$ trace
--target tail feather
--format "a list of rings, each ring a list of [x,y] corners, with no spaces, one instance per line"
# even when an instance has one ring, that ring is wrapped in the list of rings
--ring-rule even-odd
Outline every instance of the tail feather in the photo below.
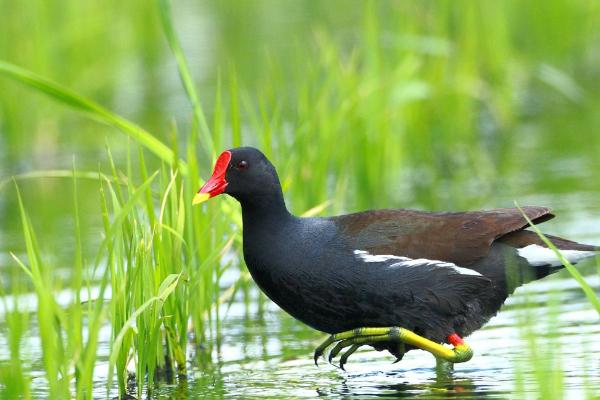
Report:
[[[506,243],[518,249],[518,255],[526,259],[531,266],[538,267],[562,267],[562,261],[552,249],[548,248],[535,232],[523,230],[505,236],[499,239],[499,241]],[[585,259],[600,255],[600,247],[596,246],[583,244],[554,236],[546,235],[551,242],[560,250],[562,254],[570,263],[575,264]]]
[[[517,250],[519,256],[525,258],[530,265],[535,267],[542,266],[559,267],[563,265],[562,259],[552,249],[535,244],[531,244]],[[588,251],[565,249],[560,249],[563,257],[572,264],[575,264],[587,258],[590,258],[595,256],[599,253],[595,251]]]

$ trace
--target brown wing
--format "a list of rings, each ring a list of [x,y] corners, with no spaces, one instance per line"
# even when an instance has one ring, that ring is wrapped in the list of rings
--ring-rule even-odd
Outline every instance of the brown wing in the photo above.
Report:
[[[469,212],[437,213],[403,209],[391,209],[370,211],[340,216],[331,218],[336,223],[341,233],[355,249],[365,250],[372,254],[386,254],[414,258],[423,258],[450,262],[463,266],[468,265],[483,257],[488,253],[492,242],[509,233],[519,231],[527,227],[528,223],[517,208]],[[547,207],[527,206],[522,209],[535,224],[544,222],[554,217]]]

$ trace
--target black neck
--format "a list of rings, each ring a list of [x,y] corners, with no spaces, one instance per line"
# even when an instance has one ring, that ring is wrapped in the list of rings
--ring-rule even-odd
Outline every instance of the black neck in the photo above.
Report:
[[[241,202],[244,227],[262,225],[266,223],[271,224],[275,224],[282,223],[290,219],[294,218],[287,209],[281,188],[279,186],[277,190],[273,190],[265,193],[255,193],[251,196],[238,199]]]

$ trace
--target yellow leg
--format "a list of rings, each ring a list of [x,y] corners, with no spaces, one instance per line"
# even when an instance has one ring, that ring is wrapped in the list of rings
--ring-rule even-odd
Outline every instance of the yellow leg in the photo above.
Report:
[[[396,341],[412,345],[416,347],[427,351],[440,358],[453,363],[459,363],[468,361],[472,358],[473,352],[469,345],[462,341],[458,335],[454,334],[449,336],[449,340],[454,346],[452,349],[418,335],[411,331],[400,327],[376,327],[372,328],[367,327],[363,328],[358,328],[332,335],[315,350],[314,359],[316,365],[318,359],[328,347],[337,342],[335,347],[330,355],[329,361],[343,349],[347,347],[385,341]],[[357,349],[351,349],[350,355]],[[344,355],[344,362],[349,356]]]

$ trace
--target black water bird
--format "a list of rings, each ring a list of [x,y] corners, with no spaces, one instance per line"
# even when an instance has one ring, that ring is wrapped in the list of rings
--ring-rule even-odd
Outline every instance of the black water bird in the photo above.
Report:
[[[349,356],[361,345],[369,345],[379,350],[387,350],[399,360],[410,349],[421,348],[451,362],[464,362],[472,357],[472,349],[461,339],[481,327],[495,314],[515,288],[530,281],[542,278],[562,268],[561,260],[535,233],[526,229],[529,225],[520,210],[512,208],[469,212],[430,212],[402,209],[383,209],[325,218],[298,218],[287,210],[276,170],[266,157],[256,148],[242,147],[223,152],[218,158],[212,176],[194,197],[194,205],[224,192],[240,201],[243,218],[243,247],[245,261],[254,280],[267,296],[292,316],[315,329],[332,335],[315,352],[315,361],[330,345],[329,361],[344,349],[340,362],[342,369]],[[600,248],[555,237],[548,236],[571,263],[596,255]],[[537,225],[554,217],[546,207],[529,206],[521,209]],[[452,349],[440,343],[451,343]]]

